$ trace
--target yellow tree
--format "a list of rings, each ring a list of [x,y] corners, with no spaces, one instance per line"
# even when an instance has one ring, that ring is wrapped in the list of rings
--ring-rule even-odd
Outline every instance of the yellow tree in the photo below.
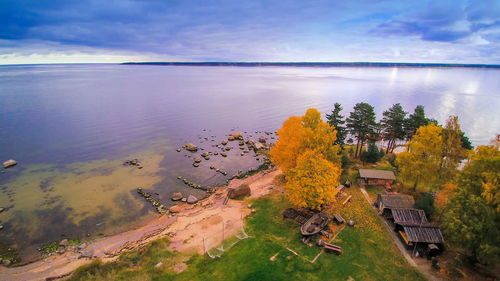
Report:
[[[449,117],[442,132],[443,138],[443,150],[440,169],[439,173],[443,180],[451,180],[454,178],[458,171],[457,169],[459,164],[462,159],[466,158],[467,154],[467,150],[463,148],[462,143],[462,132],[459,125],[457,116],[449,116]]]
[[[329,204],[334,202],[341,172],[341,168],[337,165],[325,159],[323,152],[308,149],[299,156],[297,160],[296,167],[290,169],[287,174],[287,182],[285,186],[287,197],[291,203],[299,207],[305,207],[320,210],[323,204]]]
[[[298,154],[302,149],[303,145],[303,141],[305,133],[305,129],[302,124],[302,118],[297,116],[292,116],[284,122],[282,128],[278,130],[278,134],[279,138],[275,144],[270,151],[270,155],[273,162],[280,167],[283,172],[285,172],[291,168],[295,166]]]
[[[339,146],[333,144],[336,140],[336,133],[335,129],[321,119],[321,115],[319,111],[311,108],[306,113],[303,117],[293,116],[285,121],[281,129],[278,130],[278,140],[270,152],[271,160],[286,173],[291,168],[295,167],[298,156],[308,149],[313,149],[322,154],[325,159],[334,163],[340,163],[340,158],[338,154],[339,150]]]
[[[443,222],[442,222],[449,241],[469,250],[473,257],[481,263],[495,265],[500,259],[500,152],[498,148],[494,146],[479,146],[472,154],[469,161],[457,178],[457,187],[452,198],[447,202]]]
[[[404,182],[413,184],[413,191],[426,191],[420,186],[423,184],[430,186],[437,184],[439,181],[439,171],[442,157],[443,145],[442,129],[441,127],[431,123],[430,125],[423,126],[418,129],[412,140],[409,144],[410,151],[399,153],[396,160],[400,172],[400,176]]]

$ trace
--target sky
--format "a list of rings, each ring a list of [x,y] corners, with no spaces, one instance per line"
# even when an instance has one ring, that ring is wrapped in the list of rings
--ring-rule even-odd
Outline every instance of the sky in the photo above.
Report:
[[[0,64],[59,63],[112,63],[130,61],[264,61],[311,62],[322,61],[349,62],[353,61],[386,62],[473,63],[500,64],[500,0],[467,1],[463,0],[444,1],[438,0],[379,1],[373,0],[356,1],[316,0],[307,1],[279,0],[274,1],[258,0],[206,0],[200,1],[148,0],[0,0]]]

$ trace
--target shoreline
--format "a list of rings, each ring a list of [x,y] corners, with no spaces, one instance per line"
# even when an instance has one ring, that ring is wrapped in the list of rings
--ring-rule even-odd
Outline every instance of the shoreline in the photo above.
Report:
[[[68,276],[79,267],[100,258],[104,262],[111,261],[119,257],[121,253],[143,247],[152,241],[165,237],[170,237],[171,242],[169,248],[174,251],[198,254],[204,254],[204,251],[218,246],[222,241],[220,237],[220,226],[222,222],[225,227],[225,237],[229,238],[239,232],[244,223],[244,218],[253,211],[240,200],[229,200],[227,205],[222,204],[229,188],[236,187],[244,183],[249,184],[251,191],[250,198],[256,198],[266,195],[272,190],[274,178],[282,172],[278,169],[272,168],[257,173],[244,179],[233,179],[227,185],[219,187],[214,193],[192,205],[185,203],[179,204],[181,209],[179,213],[158,216],[139,227],[114,235],[97,239],[88,243],[84,248],[80,249],[76,247],[66,249],[64,253],[54,255],[27,264],[14,267],[0,267],[0,279],[13,281],[28,280],[52,280]]]
[[[202,66],[217,67],[221,66],[238,67],[386,67],[390,68],[394,67],[415,68],[469,68],[492,69],[499,69],[500,65],[496,64],[471,64],[449,63],[422,63],[400,62],[231,62],[225,61],[219,62],[215,61],[197,62],[180,62],[176,61],[172,62],[163,62],[160,61],[156,62],[123,62],[118,65],[144,65],[167,66]]]

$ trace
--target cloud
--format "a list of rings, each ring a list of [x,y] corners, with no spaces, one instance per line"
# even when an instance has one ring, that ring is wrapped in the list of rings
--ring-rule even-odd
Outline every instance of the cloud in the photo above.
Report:
[[[67,60],[77,54],[81,55],[78,61],[89,59],[93,55],[101,59],[107,55],[118,54],[115,58],[123,58],[151,60],[246,61],[280,60],[295,61],[343,61],[358,60],[381,61],[413,61],[418,60],[448,62],[453,58],[459,62],[483,62],[493,57],[483,58],[482,54],[493,54],[499,50],[500,28],[496,1],[484,0],[478,5],[472,2],[460,2],[434,1],[424,5],[419,1],[340,1],[318,0],[313,2],[293,0],[271,1],[267,0],[245,1],[219,0],[202,1],[122,0],[80,0],[28,1],[0,0],[0,55],[10,57],[9,62],[23,57],[25,62],[34,54],[40,57],[47,56],[48,63],[59,55]]]
[[[77,45],[70,45],[57,43],[49,41],[33,40],[0,40],[0,64],[32,64],[55,63],[120,63],[126,61],[146,61],[150,60],[163,61],[167,60],[178,61],[188,61],[191,59],[184,57],[177,57],[165,55],[159,55],[154,53],[107,49],[96,48],[92,47],[84,47]]]
[[[494,40],[497,44],[499,34],[494,30],[500,26],[500,11],[498,1],[490,1],[476,1],[462,2],[458,1],[450,2],[431,2],[420,10],[413,12],[404,14],[382,23],[372,30],[373,34],[385,36],[413,36],[425,41],[480,44],[487,44]]]

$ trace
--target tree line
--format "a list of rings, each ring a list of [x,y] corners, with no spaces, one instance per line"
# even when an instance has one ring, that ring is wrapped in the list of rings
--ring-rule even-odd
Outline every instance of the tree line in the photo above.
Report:
[[[427,118],[425,114],[424,106],[420,105],[416,106],[413,113],[410,114],[404,110],[400,103],[396,103],[390,108],[383,112],[383,117],[378,123],[376,120],[375,108],[368,103],[362,102],[356,104],[347,118],[340,113],[343,109],[340,103],[335,103],[332,112],[326,115],[327,122],[337,130],[337,139],[335,143],[342,147],[347,144],[351,145],[355,142],[354,157],[360,157],[363,149],[367,143],[382,140],[386,141],[387,145],[385,153],[389,153],[393,152],[397,145],[397,141],[411,141],[418,128],[432,123],[439,124],[435,119]],[[465,149],[472,149],[471,141],[466,137],[464,133],[460,131],[460,138]]]

